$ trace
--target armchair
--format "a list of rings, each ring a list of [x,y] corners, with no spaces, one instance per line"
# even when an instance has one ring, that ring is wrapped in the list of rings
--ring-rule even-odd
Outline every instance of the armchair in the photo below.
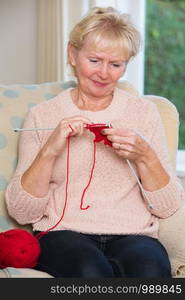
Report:
[[[0,232],[8,230],[12,228],[20,227],[29,230],[31,230],[30,226],[21,226],[14,221],[8,214],[6,208],[4,198],[4,193],[7,185],[15,169],[17,161],[17,155],[18,133],[14,133],[13,128],[21,127],[24,117],[29,108],[42,101],[47,101],[52,98],[66,88],[74,86],[74,82],[70,81],[65,83],[59,82],[28,85],[18,85],[0,86],[0,166]],[[185,207],[183,207],[172,216],[166,219],[160,220],[159,238],[166,248],[168,252],[172,268],[172,277],[185,277]],[[154,102],[157,106],[163,120],[166,133],[170,156],[174,167],[176,166],[176,154],[178,143],[178,132],[179,124],[178,113],[174,105],[167,99],[157,96],[144,95],[143,97],[150,101]],[[52,277],[49,274],[31,269],[18,269],[9,267],[0,271],[0,277],[31,277]],[[132,85],[125,81],[120,83],[119,82],[119,87],[124,89],[131,94],[138,95],[138,93]]]

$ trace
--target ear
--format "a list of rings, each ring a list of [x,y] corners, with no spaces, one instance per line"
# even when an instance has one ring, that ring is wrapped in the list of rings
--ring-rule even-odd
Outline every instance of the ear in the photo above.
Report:
[[[76,65],[76,55],[77,55],[76,51],[77,51],[75,47],[74,47],[69,41],[67,50],[68,52],[68,59],[69,65],[70,63],[72,67],[75,67]]]

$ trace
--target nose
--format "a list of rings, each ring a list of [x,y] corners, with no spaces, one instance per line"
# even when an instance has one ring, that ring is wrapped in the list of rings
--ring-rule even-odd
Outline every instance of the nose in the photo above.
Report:
[[[108,77],[108,64],[104,63],[100,66],[99,74],[100,78],[105,79],[109,78]]]

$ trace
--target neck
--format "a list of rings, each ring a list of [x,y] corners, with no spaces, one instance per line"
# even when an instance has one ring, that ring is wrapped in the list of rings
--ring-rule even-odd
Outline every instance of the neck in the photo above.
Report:
[[[78,87],[72,90],[72,98],[74,102],[78,107],[79,108],[83,110],[95,111],[102,110],[109,106],[112,100],[113,95],[112,94],[101,97],[93,97],[86,94],[79,88],[81,87]]]

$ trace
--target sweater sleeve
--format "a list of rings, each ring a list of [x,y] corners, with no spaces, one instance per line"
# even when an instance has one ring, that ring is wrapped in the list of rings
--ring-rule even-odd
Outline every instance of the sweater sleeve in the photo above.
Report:
[[[23,174],[29,167],[35,158],[37,154],[41,148],[41,142],[38,133],[35,131],[25,131],[20,134],[19,147],[18,155],[19,157],[17,167],[13,176],[8,185],[5,193],[5,197],[9,214],[20,224],[25,224],[34,223],[40,219],[41,219],[44,214],[50,195],[50,189],[46,197],[38,198],[33,196],[24,190],[21,184],[21,179]],[[23,127],[27,127],[32,128],[37,127],[34,116],[31,110],[25,119]]]
[[[178,210],[185,201],[185,193],[183,187],[180,182],[180,181],[176,175],[175,170],[173,169],[168,150],[166,137],[164,127],[159,113],[157,109],[154,104],[151,116],[150,123],[148,119],[148,122],[152,125],[151,129],[152,133],[150,145],[154,150],[158,156],[159,159],[163,167],[169,175],[170,179],[167,185],[160,189],[152,192],[145,190],[142,186],[141,190],[145,200],[148,204],[148,208],[151,212],[153,214],[158,217],[163,218],[169,217],[171,215],[177,210]]]

